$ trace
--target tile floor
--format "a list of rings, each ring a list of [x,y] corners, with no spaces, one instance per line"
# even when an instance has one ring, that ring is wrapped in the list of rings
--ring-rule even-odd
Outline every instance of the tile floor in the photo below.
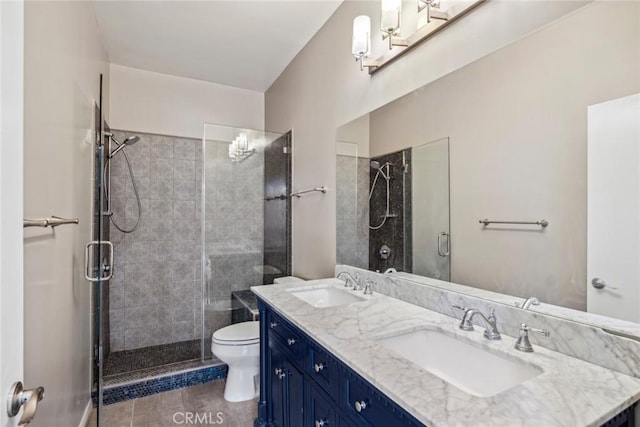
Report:
[[[226,402],[223,397],[224,387],[224,381],[216,381],[210,383],[172,391],[110,405],[104,406],[102,427],[170,427],[184,425],[193,426],[251,427],[256,416],[257,408],[257,399],[245,402],[235,403]],[[86,427],[96,427],[95,409]],[[187,418],[189,414],[193,417],[189,423]],[[220,413],[221,420],[216,416]],[[200,422],[196,422],[199,415]]]

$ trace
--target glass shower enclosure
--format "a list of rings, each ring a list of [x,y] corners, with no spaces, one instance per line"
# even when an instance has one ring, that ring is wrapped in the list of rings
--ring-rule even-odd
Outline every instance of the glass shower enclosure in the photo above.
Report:
[[[202,206],[200,210],[202,217],[202,293],[202,358],[207,359],[214,357],[211,352],[211,338],[214,331],[233,323],[258,319],[256,301],[249,287],[273,283],[274,278],[291,275],[291,133],[282,134],[209,124],[204,127],[203,148]]]

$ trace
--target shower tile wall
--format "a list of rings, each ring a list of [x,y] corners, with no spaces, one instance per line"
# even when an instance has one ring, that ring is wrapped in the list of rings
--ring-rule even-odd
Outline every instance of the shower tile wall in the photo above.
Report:
[[[264,235],[264,153],[260,148],[250,157],[240,162],[232,162],[229,158],[229,142],[207,140],[205,152],[205,258],[206,262],[205,339],[205,348],[208,354],[211,334],[218,329],[232,323],[232,292],[247,289],[255,285],[261,285],[263,281]]]
[[[336,188],[337,208],[337,263],[355,266],[365,269],[369,269],[369,232],[367,224],[369,223],[368,190],[370,169],[369,164],[370,159],[343,155],[337,155],[337,162]]]
[[[115,247],[114,276],[110,283],[109,296],[110,340],[112,352],[201,338],[201,222],[200,208],[202,153],[200,140],[140,133],[133,131],[113,131],[119,142],[131,135],[139,135],[141,140],[125,149],[132,167],[142,204],[142,218],[139,228],[131,234],[121,233],[111,224],[111,238]],[[111,178],[113,218],[120,226],[133,227],[138,214],[136,199],[124,157],[121,152],[112,159],[112,174]]]
[[[369,230],[369,269],[382,272],[389,268],[394,268],[400,271],[412,271],[411,246],[411,227],[412,223],[411,212],[411,178],[410,169],[403,166],[411,164],[411,149],[406,150],[371,158],[383,165],[387,162],[391,162],[390,173],[390,213],[392,217],[387,219],[381,228]],[[372,226],[378,226],[382,224],[386,208],[386,181],[380,176],[377,182],[369,204]],[[392,250],[388,259],[383,259],[380,254],[380,249],[385,245]],[[376,172],[371,169],[369,187],[374,183]]]

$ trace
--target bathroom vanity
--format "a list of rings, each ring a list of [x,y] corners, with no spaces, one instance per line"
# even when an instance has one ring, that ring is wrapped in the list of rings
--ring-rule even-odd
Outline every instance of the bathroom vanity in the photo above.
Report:
[[[458,329],[461,320],[377,293],[365,296],[362,292],[344,288],[343,282],[334,278],[299,284],[255,287],[261,317],[261,389],[256,426],[326,427],[333,426],[452,426],[456,425],[529,426],[634,426],[633,406],[640,397],[640,379],[608,369],[535,345],[532,354],[514,350],[515,338],[505,335],[499,340],[489,340],[483,337],[484,328],[476,327],[473,332]],[[438,351],[447,357],[423,358]]]

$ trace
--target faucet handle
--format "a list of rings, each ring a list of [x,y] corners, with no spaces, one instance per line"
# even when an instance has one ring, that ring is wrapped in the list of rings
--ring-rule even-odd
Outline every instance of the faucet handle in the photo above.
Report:
[[[369,280],[366,280],[364,288],[364,291],[363,291],[365,295],[371,295],[373,294],[372,287],[373,281]]]
[[[465,306],[457,305],[458,304],[453,304],[452,307],[455,308],[459,309],[466,313],[468,310],[469,309]]]
[[[536,333],[545,337],[549,337],[550,335],[550,331],[546,329],[542,329],[534,328],[530,327],[523,323],[522,325],[521,323],[521,330],[524,329],[528,331]]]
[[[498,320],[497,319],[495,315],[495,308],[491,307],[490,310],[490,314],[488,318],[489,321],[494,323]]]
[[[519,336],[515,343],[514,347],[518,350],[526,352],[533,352],[533,348],[529,340],[528,332],[533,332],[541,335],[547,337],[550,335],[550,331],[545,329],[541,329],[529,327],[525,323],[521,323]]]
[[[360,275],[359,273],[355,273],[355,281],[354,285],[353,290],[358,291],[362,290],[361,280]]]

